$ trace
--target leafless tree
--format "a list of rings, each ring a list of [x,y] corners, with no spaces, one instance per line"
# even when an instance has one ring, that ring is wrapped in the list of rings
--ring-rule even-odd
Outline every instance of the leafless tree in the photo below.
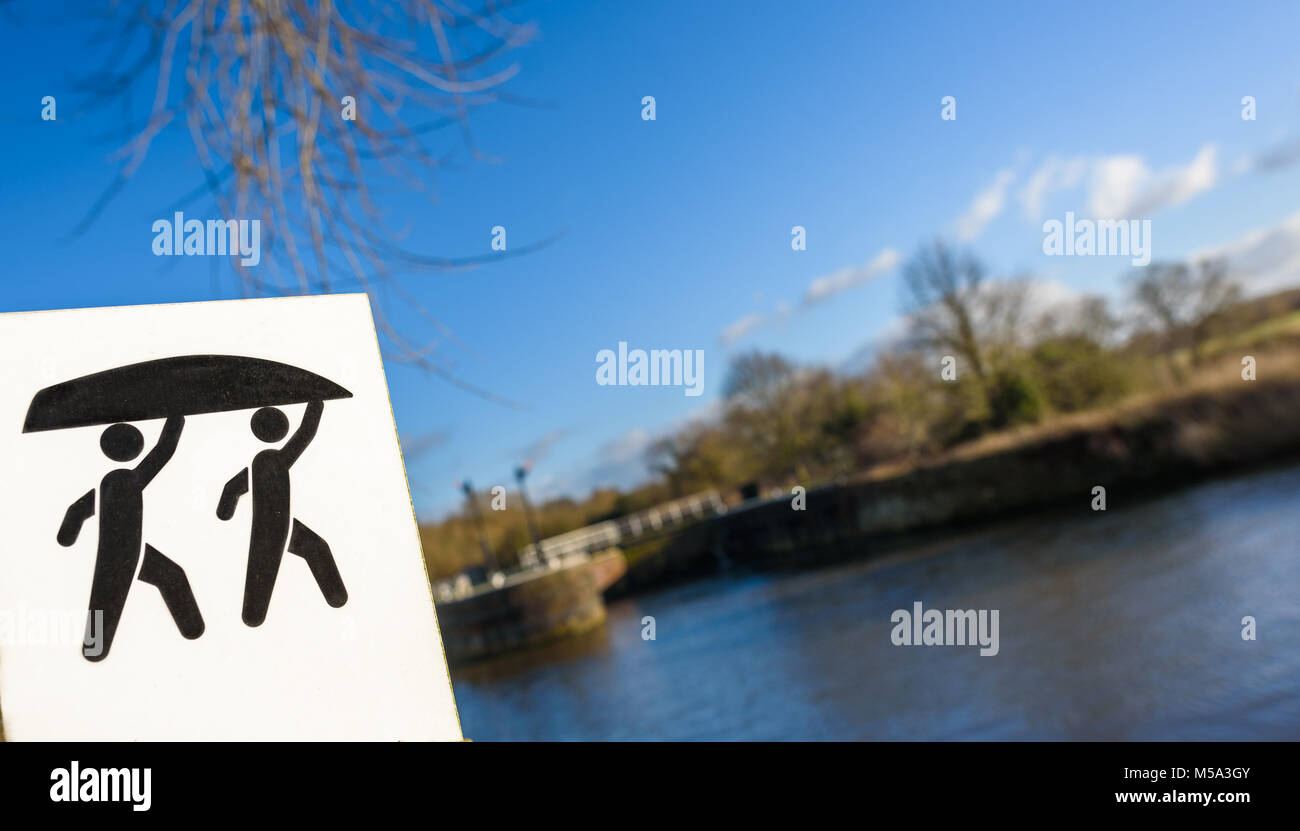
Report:
[[[1026,301],[1028,285],[1024,280],[996,281],[987,280],[984,268],[972,255],[955,251],[940,240],[920,249],[905,265],[903,271],[904,300],[903,309],[908,318],[912,340],[923,348],[960,357],[971,367],[982,386],[997,368],[999,352],[1016,339]]]
[[[796,370],[787,360],[778,354],[753,350],[733,357],[730,362],[724,386],[724,395],[729,399],[743,398],[761,408],[770,408],[787,392]]]
[[[1136,273],[1132,286],[1133,296],[1147,323],[1160,333],[1168,350],[1184,345],[1189,349],[1193,366],[1201,362],[1205,343],[1213,334],[1215,325],[1225,312],[1241,298],[1241,288],[1229,278],[1226,262],[1222,259],[1205,259],[1192,266],[1182,263],[1153,263]]]
[[[1120,323],[1111,310],[1109,301],[1103,295],[1085,294],[1058,303],[1042,312],[1034,324],[1033,340],[1037,342],[1050,338],[1081,337],[1099,345],[1108,346],[1114,343],[1120,330]]]
[[[485,256],[445,257],[419,252],[406,241],[414,232],[383,209],[387,194],[412,188],[432,193],[436,172],[449,162],[448,148],[430,145],[445,130],[455,131],[452,148],[482,159],[467,116],[490,101],[516,101],[501,86],[518,71],[509,54],[532,37],[534,27],[510,20],[510,3],[499,0],[138,0],[113,3],[95,42],[103,48],[102,66],[82,83],[91,103],[121,105],[127,117],[116,178],[91,208],[78,230],[92,223],[143,164],[157,138],[167,129],[187,131],[202,172],[201,185],[179,199],[172,210],[208,197],[224,217],[260,218],[263,231],[262,265],[252,270],[233,261],[242,295],[326,292],[348,286],[371,293],[387,359],[420,367],[477,394],[503,400],[453,375],[438,346],[458,343],[449,329],[420,303],[399,278],[410,272],[463,270],[483,262]],[[383,308],[387,300],[413,310],[418,325],[393,325]],[[149,101],[143,117],[133,112],[133,97],[143,90]],[[534,245],[511,249],[512,256],[530,251]],[[343,117],[353,101],[355,120]]]

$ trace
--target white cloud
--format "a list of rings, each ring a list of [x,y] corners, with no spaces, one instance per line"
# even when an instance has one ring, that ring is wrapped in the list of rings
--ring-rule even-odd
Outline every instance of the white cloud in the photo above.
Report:
[[[1110,217],[1127,215],[1129,207],[1136,202],[1139,190],[1150,176],[1150,172],[1142,157],[1135,155],[1108,156],[1094,163],[1091,175],[1089,209],[1092,215],[1099,217]]]
[[[1184,202],[1216,185],[1218,181],[1217,146],[1209,142],[1200,148],[1194,158],[1185,165],[1175,165],[1154,172],[1141,155],[1121,154],[1091,158],[1080,156],[1065,158],[1050,156],[1032,173],[1017,195],[1026,219],[1035,224],[1043,218],[1048,198],[1054,194],[1079,188],[1087,180],[1087,209],[1092,216],[1099,218],[1131,218],[1148,216],[1164,208]],[[1237,169],[1257,166],[1261,169],[1270,169],[1287,164],[1300,157],[1300,146],[1283,145],[1265,154],[1238,162]]]
[[[1198,152],[1194,159],[1185,166],[1175,165],[1154,173],[1142,158],[1136,155],[1119,155],[1100,158],[1093,163],[1089,185],[1088,205],[1092,215],[1099,218],[1128,218],[1149,216],[1165,207],[1179,204],[1214,186],[1217,181],[1217,145],[1207,142]]]
[[[566,437],[570,431],[566,429],[556,429],[549,432],[525,447],[515,450],[512,455],[518,458],[523,458],[534,463],[540,462],[544,459],[555,444]]]
[[[967,243],[977,237],[990,222],[1002,213],[1005,205],[1007,190],[1016,175],[1009,169],[1002,169],[996,176],[993,182],[986,188],[977,194],[964,214],[957,219],[955,227],[958,238]]]
[[[1076,289],[1056,279],[1040,279],[1032,282],[1027,293],[1024,311],[1027,320],[1034,320],[1051,311],[1079,302],[1085,295]]]
[[[893,269],[901,259],[900,253],[890,247],[881,251],[864,266],[841,269],[831,274],[816,278],[809,285],[803,300],[805,306],[821,302],[847,290],[863,284]]]
[[[596,453],[603,464],[608,465],[620,466],[635,461],[640,461],[652,440],[648,430],[638,427],[630,430],[626,433],[602,445]]]
[[[762,314],[753,313],[743,317],[724,328],[720,334],[719,339],[723,345],[728,345],[742,338],[763,324],[766,319]]]
[[[1201,146],[1193,159],[1184,165],[1173,165],[1154,172],[1141,155],[1129,154],[1096,157],[1076,156],[1065,158],[1053,155],[1045,158],[1029,176],[1016,195],[1026,218],[1035,224],[1042,218],[1049,196],[1087,184],[1087,209],[1092,216],[1099,218],[1133,218],[1152,214],[1163,208],[1183,203],[1218,184],[1218,146],[1212,141]],[[976,196],[967,211],[956,223],[957,234],[964,241],[970,241],[1004,210],[1006,190],[1015,177],[1009,168],[999,172],[990,186]],[[1300,159],[1299,143],[1281,145],[1249,161],[1263,169],[1272,169]]]
[[[1285,287],[1293,287],[1300,283],[1300,213],[1296,213],[1274,225],[1250,231],[1224,245],[1194,252],[1187,258],[1194,262],[1206,257],[1222,257],[1226,260],[1231,274],[1241,281],[1248,294],[1262,294]]]
[[[1234,165],[1234,172],[1238,173],[1251,172],[1269,172],[1282,169],[1300,160],[1300,138],[1292,138],[1254,155],[1243,158]]]
[[[896,267],[901,259],[900,253],[891,248],[884,248],[865,265],[841,269],[830,274],[818,277],[811,281],[804,295],[801,308],[805,308],[829,299],[843,292],[864,284]],[[770,316],[757,313],[748,314],[735,321],[723,329],[719,336],[720,344],[729,345],[750,334],[759,327],[784,321],[797,311],[788,301],[782,301],[777,304],[775,312]]]
[[[1030,221],[1036,223],[1043,218],[1043,212],[1047,198],[1054,193],[1075,188],[1079,186],[1088,168],[1088,159],[1081,157],[1077,157],[1064,160],[1054,156],[1045,160],[1031,176],[1026,184],[1019,192],[1018,199],[1022,206],[1026,218]]]
[[[572,495],[604,487],[632,488],[645,480],[649,474],[646,457],[646,452],[655,438],[650,432],[638,426],[602,444],[595,452],[595,459],[590,467],[574,476],[564,477],[556,483],[563,484],[564,490],[556,489],[556,496],[565,493]]]
[[[576,466],[564,472],[538,471],[528,481],[529,492],[538,503],[563,497],[582,498],[596,488],[613,486],[625,489],[634,487],[644,481],[649,474],[645,453],[655,437],[648,431],[639,426],[598,446],[589,462],[578,462]]]

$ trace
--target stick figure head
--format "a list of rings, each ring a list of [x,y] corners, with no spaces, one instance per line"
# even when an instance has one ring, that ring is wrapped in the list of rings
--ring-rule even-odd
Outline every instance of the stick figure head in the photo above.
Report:
[[[288,419],[282,411],[274,407],[263,407],[255,412],[251,420],[251,429],[255,436],[265,442],[271,443],[279,441],[287,434],[289,427]]]
[[[101,436],[101,448],[107,457],[117,462],[127,462],[137,457],[143,448],[144,442],[143,436],[137,428],[129,424],[123,423],[116,423],[105,429]]]

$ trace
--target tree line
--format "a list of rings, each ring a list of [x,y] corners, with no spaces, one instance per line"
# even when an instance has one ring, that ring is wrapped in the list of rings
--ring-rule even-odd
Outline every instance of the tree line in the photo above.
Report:
[[[1102,295],[1079,295],[1053,303],[1043,302],[1040,284],[1027,277],[994,279],[974,255],[936,240],[919,248],[903,266],[901,310],[906,324],[904,335],[875,349],[868,365],[851,370],[801,365],[777,353],[753,350],[732,357],[726,374],[721,405],[710,417],[694,420],[653,442],[646,453],[650,480],[628,491],[602,487],[582,499],[560,498],[537,507],[538,524],[544,537],[616,517],[680,496],[712,488],[812,486],[883,466],[902,469],[967,441],[1067,414],[1107,407],[1139,392],[1157,392],[1181,385],[1224,346],[1227,336],[1300,308],[1300,292],[1283,293],[1261,301],[1245,302],[1223,259],[1152,264],[1132,272],[1125,282],[1127,304],[1119,311]],[[433,571],[448,574],[478,561],[478,529],[466,511],[422,530]],[[489,540],[505,564],[530,540],[518,511],[484,511]]]

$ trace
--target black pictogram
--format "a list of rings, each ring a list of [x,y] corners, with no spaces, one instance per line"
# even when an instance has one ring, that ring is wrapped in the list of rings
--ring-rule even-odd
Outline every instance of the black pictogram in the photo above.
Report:
[[[257,454],[250,468],[244,468],[226,484],[217,509],[218,518],[231,520],[240,496],[252,488],[252,521],[242,618],[248,626],[258,626],[264,622],[283,554],[287,551],[305,559],[325,598],[331,606],[338,607],[346,603],[347,593],[328,544],[307,526],[292,516],[290,504],[290,468],[314,437],[323,409],[323,402],[316,401],[309,404],[298,431],[279,449],[268,449]],[[278,442],[288,433],[289,423],[284,413],[274,407],[265,407],[254,413],[251,422],[252,433],[266,443]]]
[[[243,618],[252,627],[263,622],[284,551],[304,558],[329,605],[344,605],[348,596],[328,543],[291,515],[289,469],[314,438],[326,400],[352,397],[348,390],[316,374],[285,364],[261,359],[226,355],[185,355],[123,366],[46,387],[35,394],[26,416],[24,432],[108,425],[100,437],[104,454],[119,464],[135,460],[144,449],[143,435],[129,421],[167,419],[158,442],[136,466],[116,469],[104,476],[97,490],[90,490],[68,508],[56,539],[62,546],[74,545],[86,520],[99,514],[98,542],[83,655],[94,662],[108,656],[129,590],[135,578],[157,587],[182,636],[192,639],[202,635],[205,625],[184,570],[144,540],[143,492],[174,454],[187,415],[258,408],[251,421],[254,434],[266,443],[278,442],[288,434],[288,418],[275,406],[308,402],[301,425],[281,448],[264,450],[225,487],[218,510],[220,519],[230,519],[240,496],[252,489],[253,512]],[[101,639],[93,638],[96,612],[102,613]]]

